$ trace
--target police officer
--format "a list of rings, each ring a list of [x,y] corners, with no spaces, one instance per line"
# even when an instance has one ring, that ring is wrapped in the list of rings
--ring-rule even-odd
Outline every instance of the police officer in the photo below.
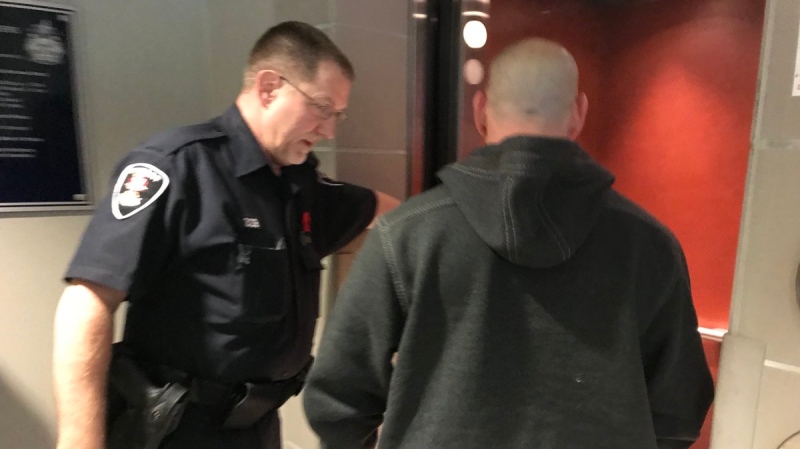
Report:
[[[321,31],[301,22],[285,22],[270,29],[253,45],[245,72],[243,88],[234,105],[221,116],[206,123],[170,130],[145,142],[124,158],[113,175],[110,194],[100,204],[65,275],[68,282],[56,312],[54,372],[59,422],[58,449],[101,449],[112,440],[147,447],[178,448],[280,448],[278,407],[300,388],[310,362],[310,351],[318,307],[320,259],[342,247],[366,228],[377,212],[397,202],[383,194],[325,178],[318,173],[311,149],[321,138],[333,138],[337,123],[343,120],[354,73],[349,60]],[[168,415],[173,419],[159,429],[129,427],[119,431],[105,418],[116,386],[125,382],[127,368],[144,375],[149,389],[132,395],[162,401],[143,419],[149,426]],[[122,346],[112,349],[113,313],[125,299],[129,304]],[[116,366],[121,353],[129,364]],[[159,433],[157,441],[147,440],[153,432]]]

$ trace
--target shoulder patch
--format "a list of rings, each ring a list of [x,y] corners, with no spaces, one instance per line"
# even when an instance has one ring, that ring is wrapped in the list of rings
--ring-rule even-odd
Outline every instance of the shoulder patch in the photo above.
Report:
[[[165,191],[169,183],[169,178],[164,172],[152,165],[144,163],[134,163],[124,168],[120,174],[112,193],[111,205],[113,216],[119,220],[128,218],[149,206]]]

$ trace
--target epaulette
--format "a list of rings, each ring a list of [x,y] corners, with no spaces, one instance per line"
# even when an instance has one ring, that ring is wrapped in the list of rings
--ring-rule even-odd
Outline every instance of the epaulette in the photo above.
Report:
[[[195,142],[221,138],[226,136],[225,132],[217,126],[213,120],[208,122],[174,128],[155,135],[142,143],[142,147],[157,149],[171,153],[185,146]]]

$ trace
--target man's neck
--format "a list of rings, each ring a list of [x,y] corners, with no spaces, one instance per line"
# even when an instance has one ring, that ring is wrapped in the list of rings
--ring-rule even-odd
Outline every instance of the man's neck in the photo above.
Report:
[[[280,177],[282,173],[282,166],[278,165],[269,154],[268,152],[264,152],[267,154],[268,161],[270,168],[276,176]]]
[[[259,110],[260,106],[255,98],[247,92],[242,92],[237,98],[235,102],[245,123],[248,127],[258,143],[261,150],[267,158],[271,170],[279,177],[282,172],[282,167],[274,158],[271,151],[263,143],[263,137],[257,124],[256,114]]]
[[[487,144],[495,144],[514,136],[519,136],[523,135],[555,138],[564,139],[571,139],[562,125],[549,124],[544,122],[518,120],[520,121],[508,121],[496,123],[489,126],[489,133],[486,139]]]

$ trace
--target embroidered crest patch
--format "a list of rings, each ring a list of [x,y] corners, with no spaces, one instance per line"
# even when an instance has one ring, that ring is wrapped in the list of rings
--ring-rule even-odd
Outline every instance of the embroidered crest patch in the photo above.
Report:
[[[114,217],[120,220],[130,217],[149,206],[165,191],[169,183],[169,179],[164,172],[152,165],[144,163],[136,163],[127,166],[122,171],[114,187],[111,202],[111,206]]]

